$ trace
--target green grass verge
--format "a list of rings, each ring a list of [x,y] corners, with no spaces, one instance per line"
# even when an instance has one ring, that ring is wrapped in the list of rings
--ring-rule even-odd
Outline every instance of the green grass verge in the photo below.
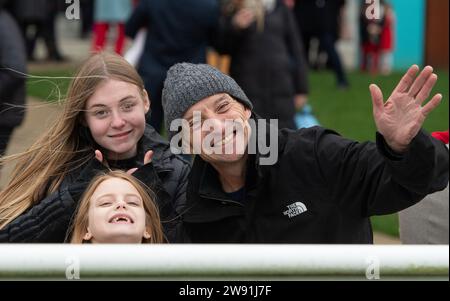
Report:
[[[74,73],[75,69],[70,69],[53,70],[33,72],[33,71],[30,72],[31,76],[27,81],[27,94],[30,96],[47,101],[52,102],[63,101],[70,83],[71,78],[60,78],[63,77],[72,77]]]
[[[403,74],[401,73],[394,73],[388,76],[382,76],[374,77],[370,75],[357,72],[350,73],[349,77],[351,84],[351,88],[345,91],[341,91],[336,88],[334,76],[328,72],[321,73],[312,73],[310,77],[310,84],[311,88],[310,101],[313,107],[316,116],[323,126],[334,129],[344,136],[360,141],[373,140],[375,136],[375,126],[372,114],[372,105],[368,87],[372,83],[376,84],[383,90],[385,99],[387,99]],[[439,93],[443,94],[443,100],[440,106],[429,115],[425,123],[424,128],[429,131],[445,130],[448,129],[449,112],[449,100],[448,72],[438,71],[439,80],[432,93]]]

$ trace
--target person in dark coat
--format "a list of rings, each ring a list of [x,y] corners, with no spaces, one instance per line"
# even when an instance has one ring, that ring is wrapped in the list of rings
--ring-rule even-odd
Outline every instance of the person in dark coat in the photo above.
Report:
[[[144,80],[146,89],[149,91],[152,104],[151,112],[148,116],[148,122],[158,131],[162,130],[163,114],[161,103],[161,93],[167,70],[175,63],[182,62],[206,63],[206,53],[208,45],[213,44],[214,35],[219,15],[219,6],[217,0],[140,0],[126,25],[126,35],[134,39],[140,29],[147,29],[147,35],[143,53],[137,67],[139,73]]]
[[[234,80],[209,65],[176,64],[169,70],[162,95],[167,127],[173,129],[169,137],[174,148],[182,141],[185,149],[198,154],[194,159],[187,191],[187,210],[183,217],[184,229],[192,243],[351,243],[365,244],[374,242],[369,216],[395,213],[418,202],[428,194],[446,188],[449,176],[449,152],[445,145],[424,132],[421,127],[427,115],[439,105],[443,95],[437,94],[428,103],[424,104],[437,79],[431,67],[426,67],[417,78],[418,66],[411,67],[385,103],[380,89],[375,85],[370,86],[374,117],[377,128],[376,143],[370,142],[360,143],[343,138],[333,131],[318,127],[306,128],[295,131],[286,129],[279,130],[271,125],[254,121],[258,118],[252,111],[252,103]],[[182,124],[181,134],[177,131]]]
[[[176,242],[180,227],[180,216],[185,204],[185,193],[190,166],[186,161],[170,152],[169,144],[144,120],[150,105],[143,83],[135,69],[120,56],[102,53],[92,56],[82,65],[70,86],[61,116],[55,122],[26,152],[1,160],[0,164],[16,158],[17,164],[9,183],[0,193],[0,242],[64,242],[71,220],[81,196],[92,179],[100,172],[111,169],[120,169],[130,173],[154,191],[165,233],[169,242]]]
[[[2,8],[3,3],[0,3],[0,96],[0,157],[4,155],[9,141],[14,129],[22,123],[25,113],[24,107],[26,94],[25,90],[26,56],[25,48],[23,38],[16,22],[8,12]]]
[[[320,47],[328,56],[328,61],[336,76],[338,88],[347,88],[349,84],[340,56],[336,48],[335,44],[338,38],[342,9],[345,5],[345,0],[296,0],[293,10],[298,23],[299,30],[302,34],[306,52],[309,53],[311,39],[316,38],[318,39]]]
[[[278,119],[280,127],[295,129],[294,117],[296,110],[300,109],[306,104],[308,91],[307,64],[303,48],[293,15],[289,8],[281,1],[266,1],[266,6],[259,1],[231,1],[225,6],[227,8],[221,22],[221,34],[222,39],[219,49],[222,53],[231,54],[230,76],[244,89],[254,105],[254,111],[263,118],[272,119]]]
[[[59,6],[57,1],[51,0],[15,0],[10,3],[12,12],[19,24],[25,39],[27,52],[28,60],[32,61],[36,60],[34,53],[37,40],[41,37],[44,41],[47,49],[47,60],[64,61],[67,59],[62,56],[58,48],[57,38],[55,28],[55,21]]]

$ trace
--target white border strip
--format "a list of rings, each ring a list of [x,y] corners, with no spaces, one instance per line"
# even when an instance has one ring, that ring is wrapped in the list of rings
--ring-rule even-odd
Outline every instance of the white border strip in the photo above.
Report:
[[[41,279],[48,278],[64,280],[69,279],[103,279],[110,278],[133,279],[139,278],[158,279],[210,279],[215,278],[240,279],[244,278],[267,279],[310,278],[329,278],[336,279],[350,277],[362,279],[404,278],[412,277],[426,279],[436,278],[448,280],[449,270],[449,245],[435,246],[346,245],[243,245],[201,244],[191,245],[187,244],[171,245],[86,245],[0,244],[0,279]]]

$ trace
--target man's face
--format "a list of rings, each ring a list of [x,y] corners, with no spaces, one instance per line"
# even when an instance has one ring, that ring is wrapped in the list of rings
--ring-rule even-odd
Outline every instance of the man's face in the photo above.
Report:
[[[191,150],[199,152],[201,157],[206,161],[212,163],[229,163],[236,162],[243,158],[246,152],[249,138],[251,132],[248,121],[251,115],[251,111],[242,104],[235,100],[227,94],[224,93],[211,96],[202,100],[190,107],[183,117],[189,122],[190,133],[183,133],[183,139],[188,139]]]

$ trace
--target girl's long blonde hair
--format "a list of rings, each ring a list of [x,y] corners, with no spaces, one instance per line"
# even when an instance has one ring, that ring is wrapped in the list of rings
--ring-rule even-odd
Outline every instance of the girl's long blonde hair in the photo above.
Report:
[[[143,205],[146,215],[146,219],[145,223],[147,232],[151,235],[149,239],[143,238],[142,243],[164,243],[165,241],[158,209],[154,201],[155,197],[150,196],[154,194],[148,188],[138,180],[125,172],[116,170],[117,171],[109,171],[108,173],[97,175],[92,181],[83,195],[79,203],[79,206],[71,227],[72,231],[70,242],[79,244],[85,242],[83,238],[87,232],[89,223],[88,213],[92,196],[100,184],[105,181],[112,178],[118,178],[127,181],[137,190],[143,201]]]
[[[134,68],[124,59],[118,55],[109,53],[99,53],[90,57],[84,62],[76,73],[69,87],[61,115],[54,122],[49,128],[29,149],[22,153],[6,157],[0,159],[0,167],[9,161],[16,161],[17,163],[11,175],[10,183],[0,193],[0,230],[29,208],[50,194],[56,191],[68,173],[82,166],[94,157],[94,143],[87,128],[83,124],[86,101],[94,94],[97,87],[104,81],[110,79],[118,80],[136,85],[141,92],[142,97],[144,97],[144,83]]]

